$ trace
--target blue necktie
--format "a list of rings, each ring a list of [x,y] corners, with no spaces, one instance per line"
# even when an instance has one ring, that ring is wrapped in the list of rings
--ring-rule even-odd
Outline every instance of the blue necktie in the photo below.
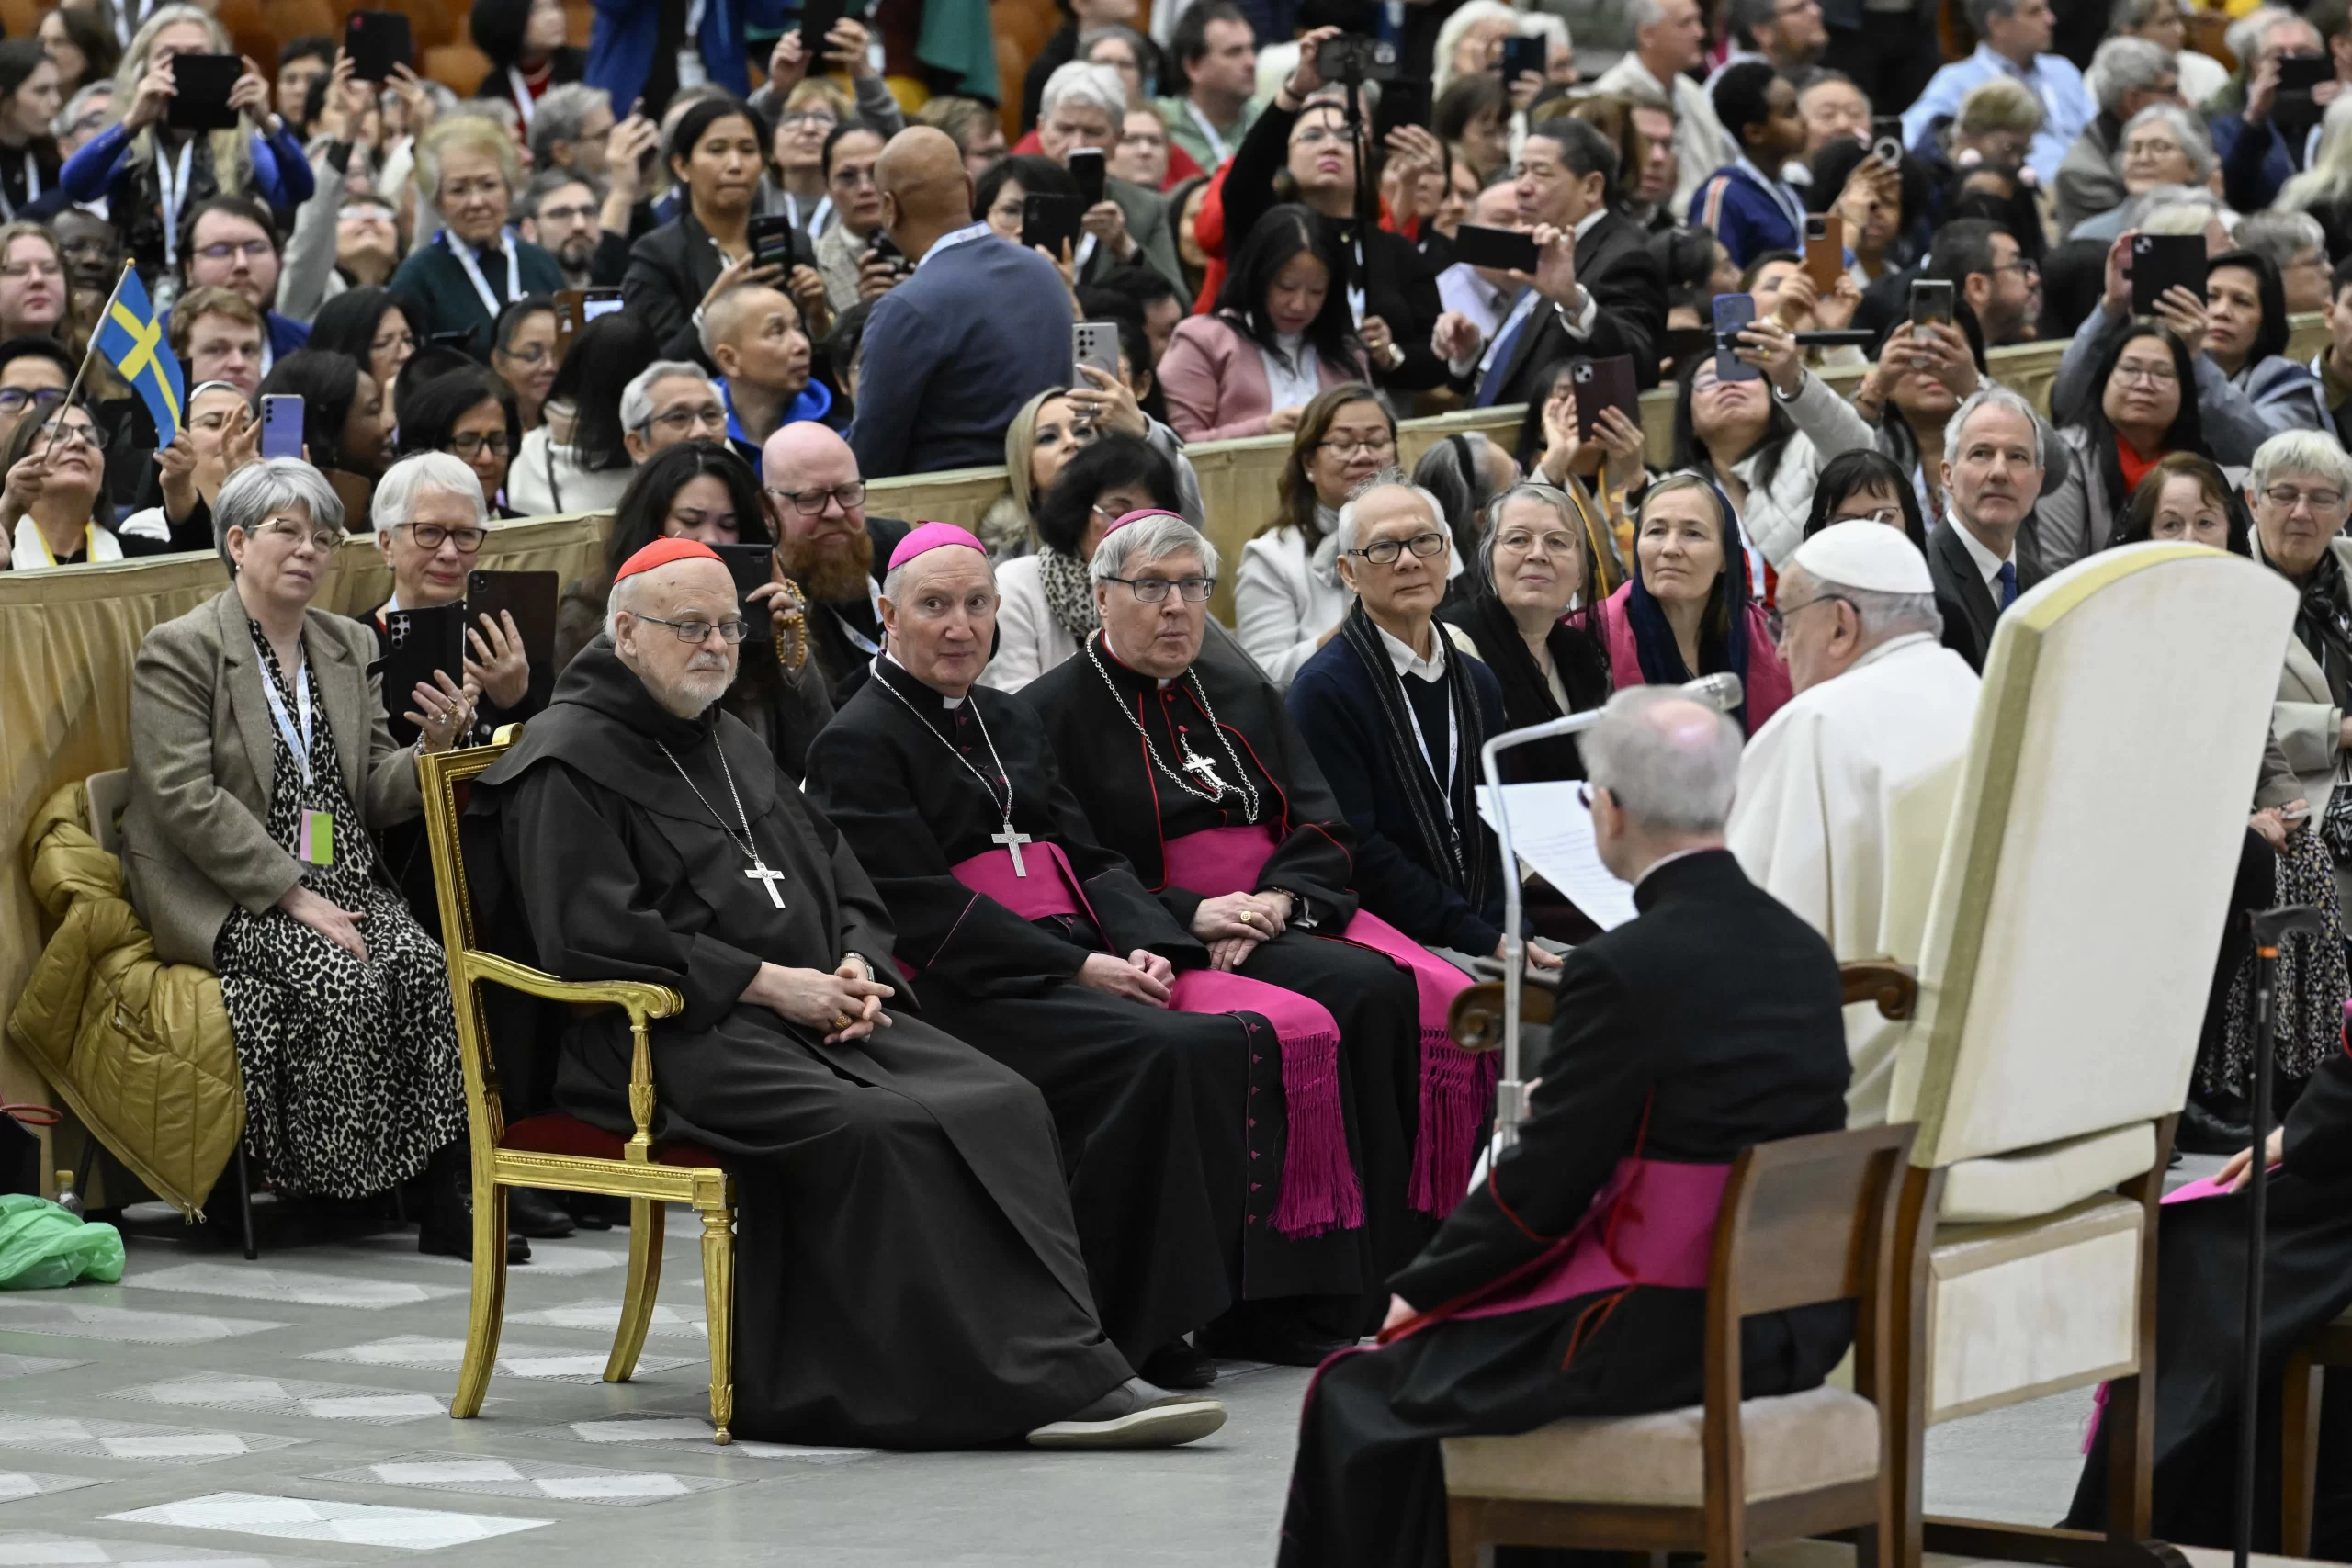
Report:
[[[1536,316],[1538,310],[1532,310],[1522,316],[1496,341],[1487,374],[1482,379],[1476,397],[1476,407],[1490,407],[1496,404],[1504,387],[1518,342]]]
[[[2017,597],[2017,578],[2016,568],[2012,562],[2005,561],[1999,566],[1996,576],[2000,588],[2000,608],[2004,611],[2013,604]]]

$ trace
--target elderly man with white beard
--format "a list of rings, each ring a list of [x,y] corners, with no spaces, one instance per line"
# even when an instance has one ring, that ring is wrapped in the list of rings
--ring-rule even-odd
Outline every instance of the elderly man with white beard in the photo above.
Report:
[[[1940,813],[1918,813],[1928,836],[1905,835],[1905,797],[1959,764],[1969,745],[1981,682],[1963,658],[1940,645],[1941,620],[1927,560],[1899,528],[1861,518],[1831,525],[1803,543],[1780,578],[1781,647],[1797,694],[1756,733],[1743,754],[1726,841],[1749,878],[1818,930],[1841,961],[1894,957],[1917,961],[1917,921],[1939,854]],[[1851,1125],[1883,1122],[1899,1026],[1883,1018],[1872,1004],[1858,1004],[1845,1012],[1853,1072],[1848,1095]]]
[[[713,1152],[738,1182],[736,1431],[775,1440],[931,1449],[1020,1439],[1044,1447],[1165,1447],[1215,1432],[1225,1413],[1214,1401],[1172,1395],[1136,1378],[1097,1319],[1046,1104],[1021,1077],[916,1017],[881,900],[842,837],[743,725],[713,705],[733,680],[743,627],[729,571],[708,546],[675,536],[649,544],[616,571],[605,630],[568,665],[547,709],[477,784],[469,814],[491,817],[501,852],[476,872],[476,894],[493,940],[566,980],[650,980],[679,991],[684,1011],[653,1026],[658,1139],[684,1139]],[[618,1133],[628,1130],[629,1034],[625,1019],[608,1009],[569,1022],[560,1042],[555,1100],[573,1115]]]

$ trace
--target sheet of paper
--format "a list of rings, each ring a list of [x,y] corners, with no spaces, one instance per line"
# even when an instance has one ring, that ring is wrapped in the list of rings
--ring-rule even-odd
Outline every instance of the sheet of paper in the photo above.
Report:
[[[1502,794],[1509,813],[1515,852],[1602,929],[1612,929],[1635,918],[1632,887],[1602,864],[1595,845],[1589,810],[1578,798],[1579,784],[1568,781],[1504,785]],[[1492,827],[1496,810],[1487,786],[1478,787],[1480,815]]]

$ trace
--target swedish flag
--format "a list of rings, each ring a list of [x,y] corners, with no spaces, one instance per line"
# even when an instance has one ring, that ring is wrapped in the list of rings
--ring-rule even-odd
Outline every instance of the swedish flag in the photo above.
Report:
[[[135,271],[126,269],[92,344],[141,398],[154,420],[160,445],[168,445],[179,431],[186,392],[182,367],[165,340],[165,328]]]

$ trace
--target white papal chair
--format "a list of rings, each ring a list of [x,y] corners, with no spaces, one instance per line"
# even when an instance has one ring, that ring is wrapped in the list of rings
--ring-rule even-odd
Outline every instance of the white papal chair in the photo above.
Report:
[[[2296,596],[2280,577],[2246,560],[2196,546],[2147,544],[2102,553],[2063,571],[2020,600],[2000,621],[1928,909],[1917,1005],[1898,1054],[1888,1118],[1919,1124],[1899,1208],[1898,1250],[1913,1273],[1894,1332],[1902,1568],[1916,1568],[1923,1548],[1999,1558],[2107,1565],[2159,1556],[2137,1546],[2150,1532],[2156,1213],[2176,1113],[2183,1104]],[[1921,1517],[1925,1427],[2098,1382],[2109,1382],[2109,1514],[2101,1533]]]

